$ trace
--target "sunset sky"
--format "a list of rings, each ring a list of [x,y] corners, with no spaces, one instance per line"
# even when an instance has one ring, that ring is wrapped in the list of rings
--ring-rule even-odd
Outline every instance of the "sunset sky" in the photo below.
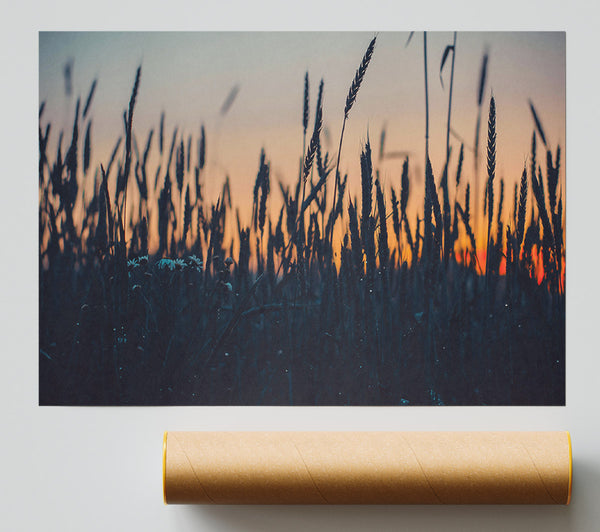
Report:
[[[310,73],[311,132],[319,80],[324,78],[324,148],[336,156],[346,96],[356,70],[373,33],[330,32],[326,33],[292,32],[113,33],[101,32],[62,33],[39,33],[39,97],[46,105],[42,122],[50,121],[70,134],[76,97],[86,98],[92,79],[99,78],[92,108],[92,165],[106,164],[115,141],[123,132],[122,114],[128,104],[137,65],[142,64],[142,75],[134,119],[134,132],[142,150],[151,127],[157,132],[161,111],[165,111],[165,142],[168,146],[175,125],[186,141],[190,133],[197,139],[201,123],[206,127],[207,143],[206,196],[216,199],[226,175],[231,177],[233,202],[247,207],[257,170],[260,150],[264,148],[271,163],[272,180],[290,184],[295,181],[302,149],[302,106],[304,73]],[[489,98],[493,93],[497,108],[497,176],[506,180],[507,194],[504,205],[512,205],[512,189],[528,158],[534,125],[528,102],[533,100],[553,151],[559,143],[564,155],[566,86],[565,33],[459,32],[457,38],[451,127],[466,141],[462,182],[474,181],[473,147],[477,110],[477,94],[482,55],[489,52],[488,71],[480,137],[480,180],[484,180],[484,154]],[[380,32],[374,54],[346,127],[340,170],[349,174],[349,189],[353,196],[359,192],[360,175],[359,152],[369,134],[375,158],[379,151],[380,133],[386,127],[385,152],[408,152],[411,166],[411,209],[416,213],[422,197],[424,156],[425,114],[422,32],[415,33],[407,47],[408,33]],[[451,56],[443,71],[444,87],[440,81],[440,64],[445,47],[452,42],[453,32],[428,32],[428,66],[430,101],[430,151],[436,182],[441,175],[444,157]],[[402,158],[374,162],[386,188],[391,184],[399,189]],[[66,97],[63,67],[72,60],[73,95]],[[220,114],[221,105],[236,84],[240,91],[225,117]],[[452,137],[451,176],[455,171],[460,141]],[[54,147],[59,134],[54,130],[50,145]],[[155,134],[152,153],[158,153]],[[564,189],[564,172],[562,168],[560,185]]]

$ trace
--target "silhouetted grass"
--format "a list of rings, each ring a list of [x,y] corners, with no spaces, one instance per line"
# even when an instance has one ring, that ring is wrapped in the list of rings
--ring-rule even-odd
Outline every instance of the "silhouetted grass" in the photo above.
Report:
[[[560,151],[547,151],[546,179],[536,160],[534,135],[531,171],[524,169],[512,214],[503,208],[504,181],[494,195],[495,142],[495,104],[492,98],[488,130],[487,249],[477,251],[471,213],[471,183],[458,195],[463,161],[462,145],[457,163],[454,198],[449,196],[449,148],[439,186],[430,160],[426,166],[425,189],[414,226],[409,223],[408,204],[411,191],[408,159],[386,195],[373,164],[369,140],[359,155],[362,175],[346,178],[361,185],[361,200],[348,196],[347,219],[338,240],[333,238],[334,221],[342,214],[347,187],[329,153],[322,154],[323,83],[316,103],[314,128],[294,187],[272,187],[268,155],[260,153],[249,222],[240,217],[228,180],[215,204],[202,196],[202,183],[215,178],[205,167],[207,134],[202,126],[198,138],[186,138],[175,127],[168,152],[163,153],[164,113],[160,113],[158,144],[149,131],[143,153],[137,151],[133,113],[136,96],[144,88],[138,68],[122,132],[106,165],[91,167],[94,80],[82,116],[77,105],[70,145],[65,150],[59,140],[55,157],[47,151],[51,126],[42,122],[44,104],[40,105],[39,226],[40,404],[352,404],[356,405],[491,404],[564,404],[565,309],[563,196],[559,189]],[[373,53],[373,38],[357,72],[346,103],[346,119]],[[306,74],[301,129],[305,140],[309,117],[308,78]],[[328,203],[328,185],[334,168],[336,202]],[[93,195],[84,195],[82,183],[94,179]],[[234,88],[220,111],[227,112],[238,90]],[[147,168],[157,144],[156,169]],[[529,181],[534,199],[527,214]],[[487,55],[480,76],[485,80]],[[477,252],[486,252],[482,265]],[[542,133],[537,113],[535,127]]]

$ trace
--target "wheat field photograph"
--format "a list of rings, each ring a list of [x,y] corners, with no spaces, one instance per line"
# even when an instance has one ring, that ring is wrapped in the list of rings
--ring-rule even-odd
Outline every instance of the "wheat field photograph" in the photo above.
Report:
[[[565,405],[566,42],[564,32],[39,32],[39,405]]]

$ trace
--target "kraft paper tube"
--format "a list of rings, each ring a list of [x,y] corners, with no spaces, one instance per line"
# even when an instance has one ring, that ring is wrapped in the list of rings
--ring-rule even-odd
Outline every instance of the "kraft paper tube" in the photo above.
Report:
[[[568,504],[570,500],[572,469],[571,446],[569,432],[169,432],[164,435],[163,478],[165,503],[222,504]]]

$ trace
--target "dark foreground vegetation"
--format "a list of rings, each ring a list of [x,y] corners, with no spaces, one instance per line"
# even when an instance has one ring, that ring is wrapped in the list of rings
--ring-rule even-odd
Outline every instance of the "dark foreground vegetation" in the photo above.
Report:
[[[321,150],[320,133],[323,121],[322,82],[310,129],[307,74],[302,125],[306,147],[297,181],[290,187],[272,182],[267,154],[260,153],[250,220],[240,218],[227,180],[218,201],[212,205],[202,197],[203,182],[213,178],[205,167],[206,132],[185,138],[176,130],[166,139],[163,122],[138,145],[133,126],[134,107],[142,73],[138,68],[122,131],[108,162],[91,169],[91,111],[95,82],[84,105],[77,104],[70,142],[60,140],[55,154],[48,151],[51,126],[43,121],[43,103],[40,108],[39,213],[39,404],[356,405],[564,405],[565,377],[564,221],[562,192],[559,186],[560,150],[551,151],[532,104],[535,126],[530,159],[514,192],[505,190],[503,181],[496,179],[496,107],[490,99],[487,129],[485,191],[476,198],[462,176],[464,149],[453,159],[450,153],[438,177],[427,162],[424,197],[411,200],[419,209],[409,220],[409,160],[387,191],[379,181],[368,141],[360,155],[361,176],[340,176],[339,152],[332,158]],[[353,80],[345,106],[345,126],[373,52],[374,38]],[[485,247],[477,249],[470,203],[477,201],[484,209]],[[347,183],[360,180],[360,197],[349,197]],[[538,162],[537,138],[542,139],[544,168]],[[154,152],[157,167],[148,168]]]

